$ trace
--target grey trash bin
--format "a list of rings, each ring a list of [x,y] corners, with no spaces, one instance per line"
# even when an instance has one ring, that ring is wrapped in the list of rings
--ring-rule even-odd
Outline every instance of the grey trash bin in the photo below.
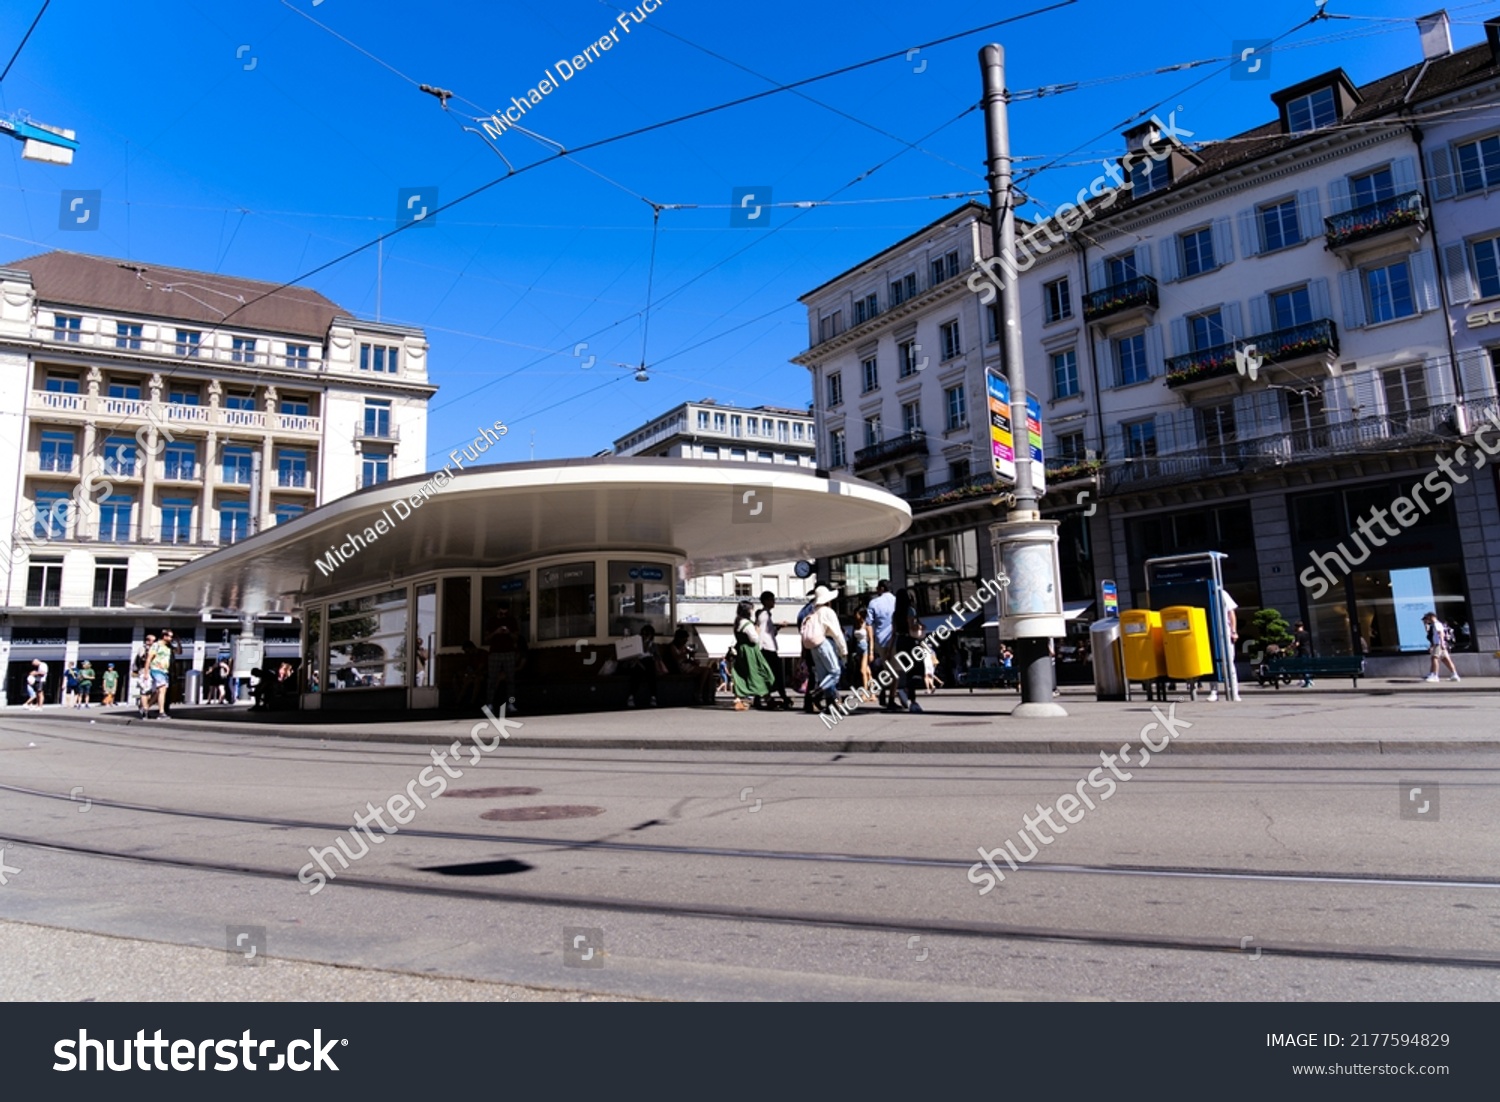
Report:
[[[1124,701],[1129,699],[1129,686],[1125,677],[1119,620],[1113,619],[1103,619],[1092,623],[1090,627],[1090,640],[1093,659],[1094,679],[1096,698],[1101,701]]]
[[[201,703],[203,671],[194,669],[187,672],[184,681],[184,705],[197,705]]]

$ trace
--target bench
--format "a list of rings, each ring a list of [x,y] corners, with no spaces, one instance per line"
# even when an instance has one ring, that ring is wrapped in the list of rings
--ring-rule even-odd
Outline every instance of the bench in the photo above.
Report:
[[[1019,688],[1019,671],[1015,668],[981,666],[968,669],[959,676],[958,684],[972,691],[977,688]]]
[[[1297,677],[1309,678],[1315,676],[1350,677],[1356,689],[1360,677],[1365,676],[1364,661],[1361,656],[1334,656],[1330,657],[1311,657],[1274,659],[1265,664],[1273,685],[1278,691],[1284,678]]]

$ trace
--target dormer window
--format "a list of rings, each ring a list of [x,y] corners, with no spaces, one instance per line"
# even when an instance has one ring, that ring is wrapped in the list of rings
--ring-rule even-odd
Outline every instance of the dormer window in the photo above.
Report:
[[[1130,175],[1133,196],[1137,198],[1167,188],[1171,182],[1169,162],[1152,158],[1136,162],[1131,166]]]
[[[1325,87],[1288,102],[1286,108],[1289,133],[1300,133],[1325,127],[1337,122],[1338,117],[1333,88]]]

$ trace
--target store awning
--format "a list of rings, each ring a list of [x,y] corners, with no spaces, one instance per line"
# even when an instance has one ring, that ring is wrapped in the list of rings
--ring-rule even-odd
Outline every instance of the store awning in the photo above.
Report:
[[[695,624],[703,648],[698,657],[716,660],[724,655],[734,643],[734,635],[730,628],[706,628]],[[800,658],[802,648],[799,634],[795,628],[784,628],[779,633],[777,639],[779,657]]]
[[[957,624],[960,628],[966,626],[976,618],[987,606],[982,607],[971,612],[965,608],[961,613],[921,617],[920,620],[924,628],[929,635],[936,631],[939,626],[946,624]]]
[[[1088,611],[1093,608],[1094,604],[1092,600],[1065,602],[1064,607],[1063,618],[1070,621],[1079,619]],[[982,626],[986,628],[999,628],[999,623],[995,620],[989,620]]]

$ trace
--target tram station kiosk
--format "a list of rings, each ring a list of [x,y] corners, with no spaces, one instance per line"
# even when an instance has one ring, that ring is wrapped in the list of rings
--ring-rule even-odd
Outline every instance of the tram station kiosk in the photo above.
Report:
[[[1227,634],[1223,599],[1222,564],[1227,557],[1223,552],[1212,551],[1194,554],[1154,558],[1145,562],[1146,604],[1160,612],[1165,647],[1166,677],[1189,682],[1192,699],[1197,697],[1197,680],[1208,677],[1228,685],[1229,664],[1234,661],[1233,645]],[[1233,693],[1224,693],[1223,699],[1232,699]]]

